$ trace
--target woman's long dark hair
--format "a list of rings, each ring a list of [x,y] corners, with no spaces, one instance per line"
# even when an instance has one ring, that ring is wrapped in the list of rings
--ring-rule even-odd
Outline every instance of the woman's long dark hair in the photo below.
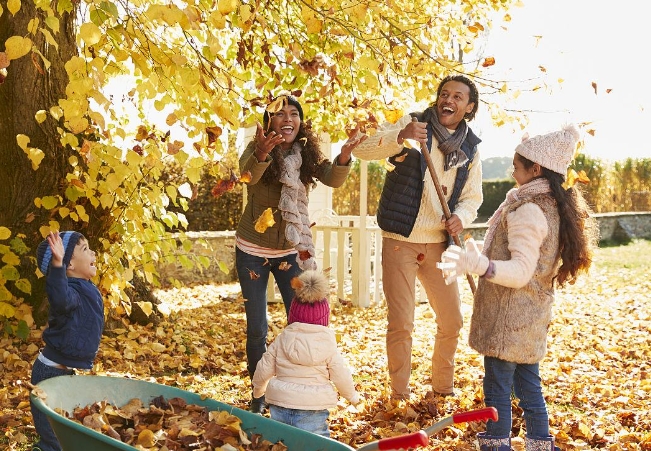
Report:
[[[591,215],[591,211],[578,187],[574,186],[567,189],[563,187],[564,179],[562,175],[541,166],[542,176],[549,181],[552,196],[556,202],[560,220],[559,233],[559,249],[561,260],[561,265],[555,278],[557,285],[562,288],[566,283],[573,284],[578,276],[582,271],[587,271],[591,265],[593,256],[593,250],[598,240],[598,225],[596,221]],[[521,161],[526,169],[531,168],[535,163],[518,154]]]

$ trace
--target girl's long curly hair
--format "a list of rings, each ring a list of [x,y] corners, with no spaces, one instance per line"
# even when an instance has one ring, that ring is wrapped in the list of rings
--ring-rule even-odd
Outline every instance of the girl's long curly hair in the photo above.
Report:
[[[300,127],[295,142],[302,144],[302,149],[301,153],[302,161],[299,178],[304,185],[316,186],[316,181],[322,174],[324,164],[329,164],[329,161],[321,151],[318,139],[308,123],[301,121]],[[269,154],[272,160],[269,166],[262,176],[261,181],[266,184],[275,183],[278,181],[283,170],[285,151],[277,145]],[[267,132],[268,124],[264,124],[265,132]]]
[[[593,257],[593,250],[597,246],[599,237],[599,230],[597,221],[591,215],[592,211],[586,202],[579,188],[574,186],[567,189],[563,188],[564,179],[562,175],[541,166],[542,176],[549,181],[552,196],[556,202],[560,219],[559,234],[559,249],[561,260],[561,265],[554,279],[560,288],[567,283],[574,284],[580,272],[587,272],[591,265]],[[524,167],[530,169],[535,163],[519,155]]]

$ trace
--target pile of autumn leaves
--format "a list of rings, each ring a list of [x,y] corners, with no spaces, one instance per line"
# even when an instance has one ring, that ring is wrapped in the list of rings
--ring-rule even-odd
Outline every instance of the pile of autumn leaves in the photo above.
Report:
[[[550,328],[548,354],[540,367],[550,414],[551,430],[562,450],[651,450],[651,341],[651,312],[648,306],[651,286],[644,264],[606,266],[599,263],[617,252],[617,247],[599,250],[591,275],[557,293],[554,321]],[[179,387],[237,407],[246,408],[251,392],[246,368],[244,343],[245,333],[244,303],[237,284],[164,290],[157,293],[169,315],[163,322],[145,327],[124,323],[105,334],[93,374],[131,377]],[[331,415],[332,437],[353,447],[383,438],[418,431],[451,414],[483,407],[481,383],[483,373],[482,358],[467,346],[467,334],[472,305],[470,292],[461,278],[465,322],[457,356],[455,398],[435,397],[429,390],[430,362],[435,330],[434,317],[427,303],[417,305],[412,368],[412,398],[396,404],[389,400],[384,342],[386,311],[382,305],[359,310],[332,297],[332,328],[336,330],[340,348],[351,366],[357,387],[364,400],[361,407],[355,409],[342,399]],[[27,343],[5,338],[0,340],[0,424],[9,450],[24,451],[33,435],[28,399],[29,370],[40,345],[40,331],[35,330]],[[480,422],[452,426],[431,437],[429,450],[476,450],[476,433],[485,427]],[[285,322],[284,308],[278,303],[270,305],[270,340],[283,330]],[[524,434],[521,412],[514,401],[513,435],[521,439]],[[651,242],[631,244],[651,250]],[[516,439],[513,447],[518,448],[522,441]]]
[[[99,401],[87,406],[77,407],[71,412],[54,409],[60,414],[93,430],[140,449],[175,451],[193,450],[214,451],[236,451],[240,449],[249,449],[259,451],[288,451],[282,442],[272,443],[260,434],[248,434],[242,427],[240,418],[224,410],[209,411],[206,407],[189,403],[178,397],[168,399],[158,395],[145,406],[140,398],[134,398],[124,405],[118,406],[105,401]]]

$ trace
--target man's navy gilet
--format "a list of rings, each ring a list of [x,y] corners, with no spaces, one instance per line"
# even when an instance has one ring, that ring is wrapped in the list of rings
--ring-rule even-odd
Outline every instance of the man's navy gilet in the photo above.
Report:
[[[389,162],[395,166],[394,171],[387,172],[381,196],[377,214],[378,225],[384,231],[399,234],[408,238],[411,233],[420,207],[425,175],[428,170],[425,159],[418,150],[404,147],[401,153],[389,158]],[[465,153],[468,159],[463,166],[458,168],[452,193],[448,203],[449,210],[453,213],[469,175],[470,166],[477,152],[477,146],[481,141],[469,128],[466,138],[461,146],[461,150]],[[427,148],[431,149],[433,132],[431,124],[427,124],[428,137]],[[402,160],[404,156],[404,161],[399,162],[395,159]]]

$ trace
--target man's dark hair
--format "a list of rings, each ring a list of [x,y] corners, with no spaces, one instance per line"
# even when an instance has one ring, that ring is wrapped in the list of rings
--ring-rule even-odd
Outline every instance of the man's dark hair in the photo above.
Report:
[[[460,82],[468,86],[470,91],[470,96],[469,102],[474,103],[472,111],[464,115],[464,119],[470,121],[474,118],[479,106],[479,94],[476,85],[467,77],[463,75],[458,74],[446,76],[438,85],[436,100],[433,105],[436,105],[442,89],[445,84],[450,81],[455,81]]]

